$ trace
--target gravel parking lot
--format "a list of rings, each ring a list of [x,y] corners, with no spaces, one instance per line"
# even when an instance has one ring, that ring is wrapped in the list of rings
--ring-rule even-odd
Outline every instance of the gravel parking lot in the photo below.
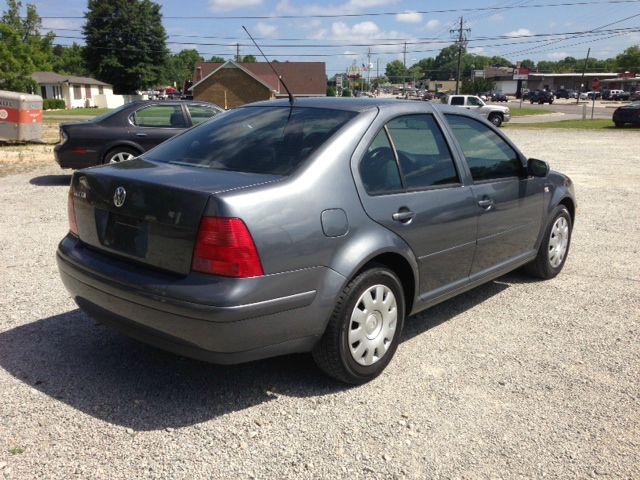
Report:
[[[552,167],[569,174],[575,182],[579,205],[571,252],[562,275],[549,282],[533,281],[522,273],[512,273],[409,319],[397,356],[380,378],[360,388],[345,388],[322,375],[307,355],[291,356],[231,367],[215,366],[173,356],[116,334],[84,316],[70,300],[58,276],[53,252],[67,230],[66,199],[69,176],[53,163],[22,173],[0,175],[0,475],[7,478],[168,479],[218,478],[373,479],[404,478],[640,478],[640,227],[640,160],[638,131],[507,130],[526,154],[550,161]]]

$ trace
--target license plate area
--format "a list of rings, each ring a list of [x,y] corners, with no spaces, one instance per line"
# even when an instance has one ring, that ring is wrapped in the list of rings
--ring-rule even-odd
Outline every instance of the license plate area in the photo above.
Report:
[[[97,209],[96,212],[96,222],[99,238],[102,245],[110,249],[114,250],[141,258],[145,258],[147,252],[149,235],[147,222],[143,220],[116,213]]]

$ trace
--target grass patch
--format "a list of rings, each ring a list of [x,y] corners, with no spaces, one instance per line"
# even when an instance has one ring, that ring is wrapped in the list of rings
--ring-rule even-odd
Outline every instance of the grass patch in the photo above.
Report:
[[[14,447],[9,449],[9,453],[12,455],[18,455],[24,453],[25,449],[21,447]]]
[[[73,116],[77,115],[86,116],[97,116],[107,112],[112,109],[106,108],[76,108],[72,109],[44,111],[44,118],[51,116]]]
[[[531,123],[523,124],[503,124],[503,126],[510,129],[514,128],[523,129],[521,128],[530,129],[586,129],[590,130],[609,129],[615,129],[613,122],[609,119],[589,119],[585,120],[566,120],[550,122]]]
[[[526,116],[543,115],[553,113],[555,113],[547,110],[538,109],[534,108],[511,108],[510,106],[510,110],[512,117],[521,117]]]

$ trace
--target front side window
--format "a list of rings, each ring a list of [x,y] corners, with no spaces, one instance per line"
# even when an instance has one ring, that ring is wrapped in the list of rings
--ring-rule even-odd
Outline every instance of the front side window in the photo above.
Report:
[[[397,118],[389,122],[387,126],[396,150],[405,186],[409,190],[426,188],[460,183],[453,159],[444,137],[433,116],[424,114],[425,115],[410,115]]]
[[[200,105],[187,105],[191,118],[193,125],[197,125],[207,120],[211,117],[219,113],[218,110],[206,106]]]
[[[354,116],[355,112],[328,109],[327,108],[279,107],[243,107],[216,116],[210,121],[198,126],[162,144],[143,155],[150,160],[182,165],[240,172],[279,175],[290,175]]]
[[[459,115],[445,114],[450,126],[464,153],[474,181],[484,181],[512,177],[521,177],[524,173],[524,169],[517,153],[512,147],[486,125],[472,118]]]
[[[482,106],[482,102],[478,98],[474,97],[467,97],[467,104],[471,106]]]
[[[387,134],[386,129],[382,128],[377,134],[360,163],[359,169],[361,178],[365,188],[368,194],[373,195],[396,192],[402,190],[402,184],[400,175],[394,152]]]
[[[184,116],[180,105],[155,105],[136,111],[133,115],[132,119],[134,124],[141,127],[174,128],[186,128]]]

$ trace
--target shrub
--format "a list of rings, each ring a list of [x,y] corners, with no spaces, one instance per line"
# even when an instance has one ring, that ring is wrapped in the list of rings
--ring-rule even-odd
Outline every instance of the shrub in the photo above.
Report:
[[[349,89],[344,89],[342,93],[342,96],[345,97],[351,97],[352,95],[351,90]]]
[[[64,100],[60,99],[44,99],[43,102],[43,110],[63,109],[66,107],[65,102]]]
[[[327,96],[334,97],[338,94],[336,94],[336,89],[333,87],[328,87],[326,93]]]

